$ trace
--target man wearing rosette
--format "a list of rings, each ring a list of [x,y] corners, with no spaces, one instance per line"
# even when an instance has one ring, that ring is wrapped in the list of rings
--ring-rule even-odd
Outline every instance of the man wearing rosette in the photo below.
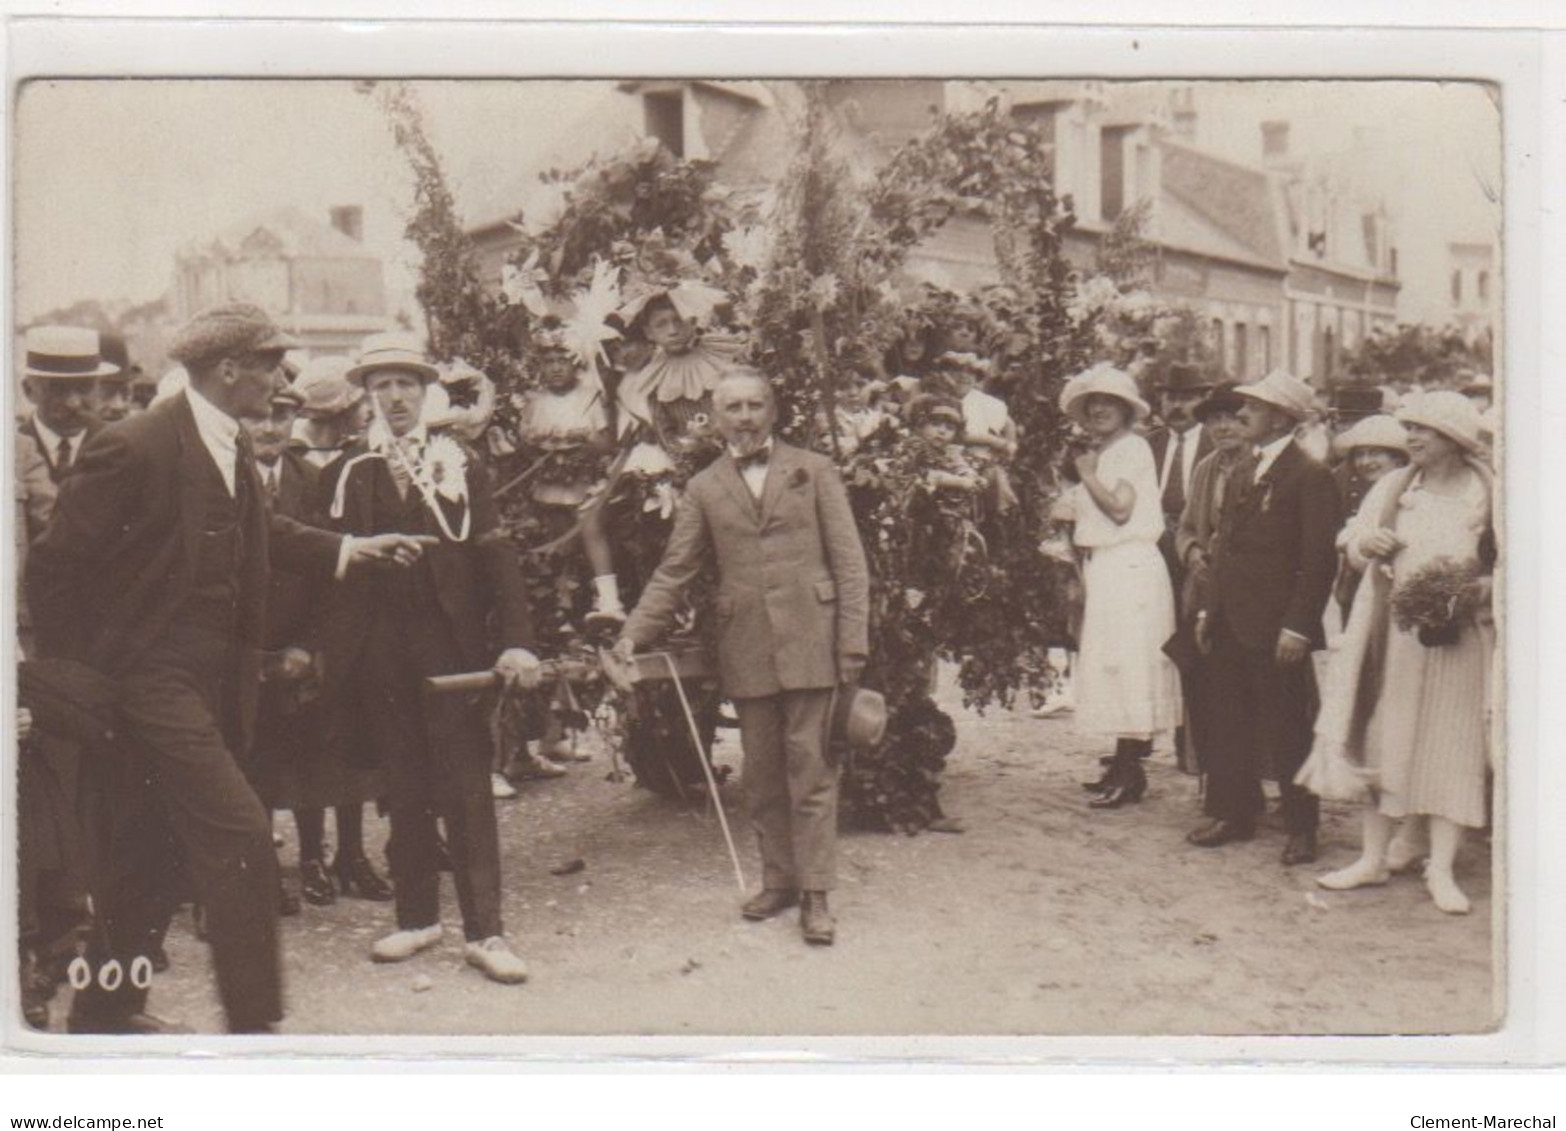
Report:
[[[632,612],[616,649],[622,659],[656,640],[673,623],[679,593],[712,557],[717,563],[718,668],[721,686],[738,711],[744,756],[743,783],[751,821],[759,836],[764,889],[741,907],[744,919],[767,920],[800,903],[803,939],[813,945],[832,945],[836,926],[827,906],[827,891],[834,886],[839,767],[829,758],[828,728],[835,687],[856,684],[867,659],[869,586],[866,560],[843,483],[830,460],[773,438],[777,409],[768,382],[755,371],[737,370],[719,380],[712,393],[715,424],[728,450],[690,480],[661,563]]]
[[[1262,780],[1277,780],[1282,792],[1282,813],[1288,837],[1282,860],[1287,866],[1315,860],[1319,800],[1293,780],[1310,749],[1315,696],[1310,651],[1324,647],[1322,619],[1336,570],[1340,504],[1331,473],[1302,450],[1293,434],[1312,409],[1313,395],[1306,383],[1279,369],[1257,381],[1234,389],[1244,402],[1238,413],[1241,428],[1255,450],[1254,465],[1236,471],[1219,519],[1209,585],[1201,599],[1196,622],[1197,646],[1208,655],[1208,675],[1214,696],[1209,739],[1200,755],[1208,783],[1204,810],[1210,820],[1187,836],[1190,844],[1210,848],[1251,839],[1263,807]]]
[[[391,824],[389,851],[399,929],[372,945],[373,960],[401,962],[440,942],[438,817],[445,826],[466,940],[465,960],[497,983],[525,981],[526,965],[506,944],[501,920],[499,846],[490,782],[491,749],[482,711],[465,696],[425,697],[422,684],[427,677],[494,667],[508,688],[537,686],[541,668],[530,649],[531,625],[516,550],[501,532],[486,472],[476,455],[449,436],[432,435],[422,420],[426,390],[438,375],[413,337],[392,333],[368,337],[347,380],[365,388],[373,411],[365,439],[346,450],[323,476],[330,522],[348,534],[395,532],[431,537],[434,541],[414,570],[349,578],[333,601],[322,633],[325,695],[342,708],[353,748],[373,753],[385,763]],[[492,642],[486,624],[492,613],[499,639]]]

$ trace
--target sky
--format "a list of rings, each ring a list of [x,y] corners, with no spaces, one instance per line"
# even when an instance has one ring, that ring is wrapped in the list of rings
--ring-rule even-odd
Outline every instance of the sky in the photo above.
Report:
[[[30,82],[19,99],[15,152],[16,314],[20,323],[82,298],[139,302],[157,298],[170,285],[175,250],[286,203],[324,219],[333,204],[364,207],[366,243],[383,255],[393,311],[410,307],[417,256],[402,238],[412,183],[376,97],[343,81],[101,80]],[[1484,189],[1500,186],[1499,115],[1483,88],[1471,83],[1204,83],[1197,144],[1246,162],[1259,160],[1258,120],[1272,115],[1289,118],[1300,151],[1344,148],[1359,130],[1394,201],[1404,253],[1405,296],[1416,307],[1425,281],[1437,297],[1446,277],[1439,263],[1420,264],[1414,242],[1443,247],[1445,239],[1491,238],[1499,228],[1500,211]],[[525,192],[533,172],[622,146],[632,133],[625,100],[606,82],[465,81],[413,83],[458,202],[470,221],[491,220]]]

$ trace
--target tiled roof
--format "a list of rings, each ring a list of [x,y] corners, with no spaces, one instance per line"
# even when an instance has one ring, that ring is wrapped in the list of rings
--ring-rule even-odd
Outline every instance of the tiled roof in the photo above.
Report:
[[[1163,241],[1190,250],[1282,270],[1288,267],[1279,228],[1278,199],[1265,172],[1237,164],[1166,140],[1162,141]]]

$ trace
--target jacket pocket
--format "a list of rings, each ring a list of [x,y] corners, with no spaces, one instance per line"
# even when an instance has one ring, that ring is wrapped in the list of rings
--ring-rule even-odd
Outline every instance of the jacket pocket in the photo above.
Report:
[[[823,580],[815,583],[814,590],[819,602],[825,603],[834,602],[837,598],[835,582],[831,580]]]

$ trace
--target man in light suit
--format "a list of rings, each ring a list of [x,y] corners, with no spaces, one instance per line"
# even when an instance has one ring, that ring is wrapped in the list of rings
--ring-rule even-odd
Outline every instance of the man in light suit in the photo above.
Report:
[[[672,623],[679,593],[715,554],[717,567],[718,664],[722,691],[737,705],[744,753],[743,783],[763,862],[763,890],[741,908],[746,920],[767,920],[800,902],[802,934],[811,945],[831,945],[836,934],[826,895],[834,885],[839,769],[826,757],[827,717],[834,687],[857,682],[866,662],[868,645],[868,570],[845,489],[831,460],[772,438],[776,409],[771,388],[759,374],[741,370],[724,378],[712,392],[716,426],[729,449],[689,482],[662,562],[630,616],[616,649],[622,659],[656,640]]]
[[[1302,381],[1281,370],[1234,391],[1244,400],[1238,412],[1240,427],[1256,453],[1249,475],[1239,469],[1226,492],[1213,554],[1210,582],[1200,595],[1196,626],[1197,645],[1207,656],[1206,676],[1214,695],[1201,757],[1208,780],[1204,809],[1210,820],[1187,836],[1191,844],[1209,848],[1252,838],[1263,804],[1262,779],[1278,781],[1288,838],[1282,859],[1286,865],[1312,862],[1316,856],[1317,799],[1292,781],[1310,749],[1316,695],[1309,653],[1324,646],[1322,619],[1336,570],[1335,538],[1341,521],[1338,494],[1330,472],[1307,455],[1294,438],[1296,428],[1312,411],[1313,393]]]

